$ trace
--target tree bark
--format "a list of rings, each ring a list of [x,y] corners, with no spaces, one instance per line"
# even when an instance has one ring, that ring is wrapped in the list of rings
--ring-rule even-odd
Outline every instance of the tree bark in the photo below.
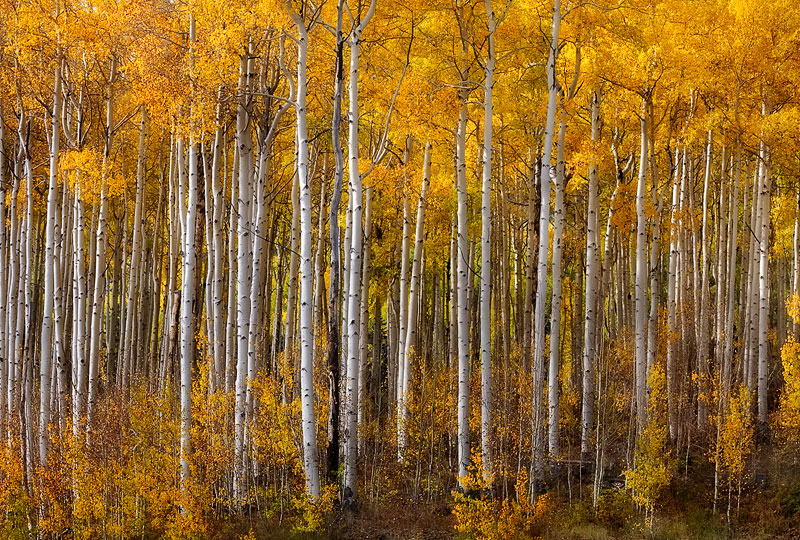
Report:
[[[59,50],[56,61],[52,119],[52,133],[50,148],[49,179],[45,239],[43,304],[40,349],[40,400],[39,423],[39,465],[47,468],[50,438],[49,429],[50,420],[51,378],[53,353],[52,346],[55,272],[56,258],[56,231],[58,216],[57,204],[58,192],[58,160],[59,154],[61,110],[62,104],[61,52]]]

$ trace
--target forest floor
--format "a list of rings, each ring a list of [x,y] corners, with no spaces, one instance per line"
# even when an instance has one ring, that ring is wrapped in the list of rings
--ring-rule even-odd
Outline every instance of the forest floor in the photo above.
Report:
[[[436,506],[410,505],[399,504],[388,507],[365,508],[354,515],[340,514],[329,528],[329,538],[339,540],[373,539],[378,540],[446,540],[454,537],[456,520],[450,507],[443,505]]]
[[[724,516],[726,508],[722,506],[720,514],[716,515],[709,509],[697,505],[696,496],[707,489],[703,486],[678,482],[657,510],[652,531],[645,525],[643,515],[636,511],[625,497],[613,497],[603,510],[594,513],[589,502],[577,501],[571,504],[558,493],[553,500],[558,503],[558,509],[548,514],[547,518],[524,533],[498,530],[499,535],[487,538],[456,532],[457,519],[453,512],[453,502],[434,504],[395,503],[363,507],[356,513],[336,511],[329,517],[324,531],[309,533],[268,522],[253,523],[251,538],[277,540],[465,540],[473,538],[563,540],[602,540],[623,539],[646,540],[760,540],[775,539],[800,540],[800,515],[788,516],[782,509],[786,494],[774,489],[763,492],[754,491],[742,495],[737,526],[729,527]],[[245,527],[240,534],[225,535],[224,538],[248,539]],[[734,499],[732,513],[736,514],[736,503]]]
[[[534,510],[517,520],[500,501],[476,503],[471,514],[464,511],[464,498],[459,502],[448,495],[431,502],[418,502],[396,494],[373,503],[363,503],[356,512],[332,511],[327,515],[321,532],[300,532],[286,520],[281,523],[266,519],[225,523],[214,537],[222,539],[319,540],[466,540],[481,538],[491,539],[590,540],[630,539],[639,540],[732,540],[800,539],[800,457],[781,459],[763,454],[753,461],[740,487],[734,483],[730,496],[724,482],[720,487],[714,512],[714,468],[707,461],[692,463],[676,470],[669,487],[663,492],[656,506],[652,528],[646,523],[644,513],[637,509],[627,491],[617,482],[603,491],[596,508],[592,505],[591,485],[557,484],[533,506]],[[470,534],[456,531],[459,517],[479,523],[474,528],[489,534]]]
[[[228,539],[248,539],[248,529],[253,532],[249,538],[276,540],[446,540],[456,537],[456,520],[451,507],[408,503],[398,503],[389,505],[373,505],[362,507],[356,512],[345,512],[338,510],[329,515],[322,532],[303,532],[289,525],[278,523],[274,520],[254,520],[246,522],[228,523],[217,537]]]

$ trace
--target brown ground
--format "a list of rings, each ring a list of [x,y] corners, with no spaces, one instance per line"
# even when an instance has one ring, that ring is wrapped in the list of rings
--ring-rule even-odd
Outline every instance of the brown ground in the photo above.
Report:
[[[390,507],[383,506],[380,508],[362,507],[357,514],[343,514],[330,526],[330,538],[336,540],[443,540],[455,538],[455,519],[450,508],[441,505],[434,507],[405,503],[399,503]]]

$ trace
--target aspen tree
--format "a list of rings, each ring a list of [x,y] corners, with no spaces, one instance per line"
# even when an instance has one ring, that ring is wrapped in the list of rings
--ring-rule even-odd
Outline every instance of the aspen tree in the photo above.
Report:
[[[759,159],[759,197],[760,219],[759,242],[758,246],[759,254],[759,264],[758,275],[759,283],[758,296],[759,300],[758,333],[758,383],[757,387],[758,405],[758,419],[759,425],[762,430],[767,427],[768,413],[768,368],[769,346],[768,338],[769,326],[769,302],[770,298],[768,266],[769,258],[770,206],[771,172],[767,165],[769,158],[769,150],[762,140]]]
[[[137,315],[136,305],[138,288],[137,279],[137,272],[140,267],[143,219],[143,206],[145,175],[145,163],[147,110],[143,104],[140,108],[139,148],[138,146],[135,200],[135,206],[133,224],[129,279],[127,289],[124,334],[124,345],[122,363],[122,388],[129,388],[129,380],[133,377],[134,353],[134,320]]]
[[[185,489],[190,476],[188,457],[190,450],[192,364],[194,353],[194,320],[193,307],[195,288],[195,270],[196,264],[195,241],[198,181],[197,152],[197,144],[194,138],[194,134],[190,134],[188,153],[189,170],[188,175],[187,211],[185,217],[183,232],[183,253],[181,287],[181,328],[180,332],[181,396],[181,485]]]
[[[358,399],[357,425],[363,425],[364,411],[368,397],[364,392],[364,380],[366,376],[366,369],[368,353],[369,292],[370,286],[370,273],[372,242],[373,238],[372,225],[373,186],[367,186],[365,190],[364,235],[362,265],[362,275],[359,322],[360,326],[359,333],[360,339],[358,369],[359,374],[357,387]],[[359,436],[359,448],[363,447],[363,436]]]
[[[359,113],[358,90],[360,43],[363,32],[375,12],[376,0],[372,0],[367,10],[353,28],[349,37],[350,55],[348,93],[349,100],[348,129],[348,168],[350,188],[350,198],[352,202],[351,227],[351,234],[348,299],[348,316],[346,320],[348,335],[346,384],[345,395],[345,418],[344,439],[345,449],[344,506],[351,506],[355,505],[357,469],[357,454],[359,386],[358,380],[361,339],[360,331],[361,277],[363,233],[362,210],[363,189],[362,184],[363,176],[359,169]]]
[[[9,256],[10,268],[7,291],[8,313],[7,312],[6,337],[7,343],[0,343],[0,347],[7,346],[4,354],[7,364],[7,376],[8,380],[7,393],[5,397],[6,409],[5,414],[10,418],[19,399],[18,389],[20,380],[22,324],[24,310],[23,295],[19,293],[24,289],[24,277],[21,272],[24,261],[24,239],[18,212],[18,201],[22,176],[22,154],[23,148],[20,144],[14,163],[14,170],[9,208]],[[0,139],[4,138],[5,128],[4,121],[0,117]],[[5,155],[5,143],[1,143],[0,155]],[[21,118],[17,129],[21,133],[23,123]],[[4,170],[0,175],[5,175]]]
[[[560,457],[559,422],[559,372],[561,360],[561,329],[563,232],[565,219],[564,196],[566,185],[564,156],[565,152],[566,118],[565,102],[572,99],[576,91],[580,70],[581,52],[578,44],[575,55],[575,68],[572,81],[568,89],[561,91],[560,114],[556,158],[554,219],[552,269],[551,331],[548,374],[548,445],[549,457],[554,470]]]
[[[467,100],[469,91],[463,87],[459,92],[459,114],[456,135],[456,153],[457,175],[456,181],[457,195],[457,246],[455,254],[457,258],[456,266],[457,276],[457,337],[458,359],[458,399],[457,403],[458,447],[458,476],[461,489],[465,490],[470,459],[469,418],[469,348],[470,344],[469,327],[470,306],[468,301],[470,262],[468,246],[467,213],[466,158]],[[462,57],[465,53],[466,43],[462,38]],[[469,73],[462,73],[462,86]]]
[[[304,19],[287,1],[287,10],[297,30],[297,49],[298,49],[295,105],[296,117],[297,181],[300,187],[300,258],[301,274],[300,297],[300,330],[301,348],[300,374],[303,445],[303,461],[306,480],[306,494],[315,501],[320,495],[314,402],[313,365],[313,352],[311,348],[313,343],[312,312],[313,292],[311,254],[312,242],[311,189],[308,171],[308,144],[306,98],[307,88],[307,73],[308,33]]]
[[[211,222],[212,234],[211,232],[213,258],[210,262],[213,269],[211,276],[212,284],[212,312],[213,335],[212,349],[213,365],[210,388],[211,392],[225,389],[225,360],[228,353],[226,349],[224,307],[224,270],[223,266],[224,244],[222,225],[224,217],[223,187],[220,181],[220,171],[223,158],[222,151],[224,143],[223,137],[221,93],[223,89],[218,90],[216,113],[216,120],[218,127],[215,131],[212,152],[212,162],[210,179],[211,185],[212,217]]]
[[[6,223],[6,210],[5,203],[8,189],[5,178],[5,151],[4,138],[5,134],[2,104],[0,102],[0,305],[0,355],[0,433],[5,430],[7,401],[11,386],[9,375],[14,375],[10,365],[12,356],[7,354],[6,344],[10,337],[7,333],[7,322],[11,305],[5,302],[7,295],[7,280],[10,278],[6,276],[7,262],[7,247],[13,245],[14,239],[8,238],[9,232]]]
[[[702,378],[700,387],[701,395],[707,391],[708,379],[711,375],[709,352],[709,309],[708,305],[709,299],[708,269],[709,265],[708,256],[708,229],[709,185],[711,178],[712,142],[712,131],[709,129],[707,147],[705,155],[705,167],[703,189],[700,267],[700,292],[698,346],[698,356]],[[705,399],[701,398],[698,403],[698,422],[701,427],[706,425],[708,412]]]
[[[564,191],[565,187],[564,168],[564,150],[566,131],[565,113],[562,107],[557,141],[555,183],[554,223],[552,257],[552,289],[551,312],[551,325],[548,376],[548,448],[549,458],[554,471],[560,454],[559,439],[559,394],[560,342],[562,290],[562,248],[564,220]]]
[[[250,115],[248,105],[249,84],[248,78],[252,64],[247,51],[240,56],[240,67],[236,124],[236,142],[238,150],[238,187],[237,210],[238,215],[237,232],[237,321],[236,325],[237,355],[235,383],[234,471],[234,497],[244,496],[244,461],[246,410],[246,380],[248,356],[248,344],[250,313],[250,280],[252,276],[252,259],[250,234],[251,176],[252,143],[250,127]]]
[[[407,191],[403,189],[403,219],[399,284],[398,343],[396,399],[398,451],[398,460],[403,460],[406,442],[405,412],[406,408],[405,402],[406,398],[405,393],[407,376],[405,372],[405,367],[408,312],[408,272],[410,253],[410,208]],[[407,135],[402,163],[407,167],[411,158],[412,142],[411,137]],[[405,187],[410,183],[406,172],[404,176]]]
[[[197,128],[193,117],[195,109],[194,101],[195,95],[194,83],[191,90],[189,113],[188,182],[187,188],[186,213],[180,217],[183,224],[182,233],[181,311],[180,334],[180,382],[181,426],[180,449],[180,486],[186,493],[190,479],[189,455],[191,451],[192,395],[192,366],[195,352],[194,339],[194,314],[193,307],[195,296],[195,285],[197,258],[195,241],[198,197],[198,155]],[[189,37],[190,73],[194,73],[194,50],[196,38],[196,21],[194,15],[190,13],[189,28]],[[142,115],[142,131],[146,118],[144,108]],[[182,161],[182,151],[179,150],[178,157]],[[181,148],[182,139],[179,139],[179,148]]]
[[[757,359],[759,338],[758,331],[760,321],[759,316],[760,244],[761,221],[763,197],[761,197],[762,170],[760,166],[754,166],[750,209],[749,257],[747,279],[747,291],[745,313],[747,323],[745,338],[745,347],[743,377],[750,391],[756,391],[756,371],[755,366]]]
[[[730,181],[727,167],[728,159],[728,149],[723,140],[721,152],[720,169],[720,178],[718,194],[717,210],[718,218],[716,222],[717,235],[716,288],[716,303],[717,307],[715,321],[715,346],[714,357],[718,363],[718,377],[722,377],[724,360],[724,349],[727,308],[727,267],[729,263],[727,249],[729,222],[730,217],[727,206],[730,196],[728,189]]]
[[[340,320],[336,315],[341,312],[339,308],[341,284],[341,263],[339,217],[339,209],[342,193],[344,172],[343,151],[340,140],[342,95],[344,78],[343,63],[344,38],[342,34],[342,21],[345,0],[337,0],[336,47],[335,85],[333,103],[332,128],[331,133],[334,158],[334,184],[330,202],[329,219],[330,267],[330,278],[328,302],[328,345],[327,362],[329,385],[329,403],[327,464],[328,468],[329,480],[335,480],[339,468],[340,382],[340,355],[341,335]]]
[[[317,245],[314,256],[314,294],[313,311],[314,343],[313,348],[316,360],[317,354],[317,334],[316,330],[322,326],[323,310],[323,292],[324,286],[323,265],[325,238],[325,214],[327,182],[327,152],[324,157],[323,170],[320,185],[320,196],[317,221]]]
[[[86,394],[87,376],[86,352],[85,341],[86,279],[84,269],[84,262],[85,252],[83,223],[84,219],[79,174],[76,170],[76,177],[74,195],[73,244],[74,248],[73,263],[73,350],[72,356],[74,377],[73,382],[72,417],[73,429],[73,435],[77,441],[79,436]]]
[[[416,349],[418,341],[418,318],[422,268],[422,255],[424,247],[424,228],[425,212],[427,205],[427,194],[430,182],[431,142],[426,142],[423,155],[423,177],[417,209],[417,217],[415,233],[414,252],[410,284],[409,300],[407,309],[408,321],[404,326],[408,332],[404,341],[406,352],[402,359],[400,370],[402,374],[399,393],[401,399],[398,403],[399,421],[403,427],[407,421],[408,407],[407,398],[412,356],[420,354]]]
[[[660,289],[660,284],[662,272],[661,267],[661,220],[664,204],[663,189],[659,189],[658,165],[655,156],[655,127],[652,122],[648,124],[653,134],[648,136],[650,155],[648,159],[651,181],[651,203],[656,210],[656,214],[653,221],[649,258],[650,276],[650,306],[647,327],[647,358],[646,363],[648,375],[652,367],[656,362],[657,345],[656,340],[658,327],[661,298]],[[653,105],[650,101],[648,113],[653,119]]]
[[[590,99],[592,152],[588,180],[586,263],[586,280],[584,342],[581,419],[581,455],[584,460],[590,451],[590,441],[594,412],[594,374],[597,355],[596,343],[598,310],[603,297],[597,299],[596,292],[599,288],[599,254],[598,229],[599,225],[598,182],[598,149],[600,138],[600,109],[601,89],[592,92]]]
[[[648,274],[646,254],[647,234],[645,212],[645,192],[647,177],[647,98],[642,97],[640,140],[641,144],[639,170],[636,199],[637,232],[636,247],[635,315],[635,355],[637,424],[639,433],[643,430],[647,422],[647,353],[646,330],[647,280]]]
[[[492,481],[492,459],[491,440],[492,418],[491,328],[491,279],[492,275],[491,260],[491,247],[492,219],[491,200],[493,91],[495,68],[495,16],[490,0],[485,0],[485,6],[488,22],[488,52],[484,67],[484,126],[482,156],[481,213],[481,262],[480,285],[480,347],[481,369],[481,451],[485,480]]]
[[[109,203],[108,199],[107,170],[110,163],[115,122],[113,86],[116,76],[116,61],[113,57],[110,61],[109,72],[106,87],[105,115],[106,119],[104,148],[100,184],[100,200],[97,220],[95,257],[94,268],[95,267],[90,324],[89,363],[89,375],[87,402],[87,434],[91,427],[96,405],[98,390],[100,363],[100,347],[103,307],[105,302],[106,274],[107,226]]]
[[[672,188],[671,210],[667,292],[667,352],[666,365],[667,415],[668,432],[671,439],[675,440],[677,433],[677,412],[673,395],[675,363],[678,352],[678,340],[679,326],[677,320],[677,277],[678,261],[680,254],[678,249],[679,189],[682,160],[680,150],[676,148],[675,159],[675,169]]]
[[[725,342],[723,365],[722,369],[724,389],[731,389],[730,383],[732,374],[734,331],[734,317],[735,297],[734,290],[736,282],[735,278],[738,229],[739,220],[738,213],[738,197],[742,163],[741,144],[737,135],[735,164],[733,186],[733,196],[729,207],[730,229],[728,236],[728,256],[729,260],[727,282],[728,289],[727,294]]]
[[[45,234],[44,279],[40,356],[40,392],[39,427],[39,464],[45,468],[48,462],[49,444],[49,428],[51,417],[51,380],[53,356],[53,318],[56,256],[56,224],[58,217],[57,202],[58,162],[60,142],[62,98],[62,55],[60,49],[56,55],[56,65],[54,69],[54,90],[52,116],[52,135],[50,143],[49,182],[47,201],[47,210]]]
[[[555,118],[557,105],[558,85],[556,78],[555,65],[559,47],[559,32],[561,20],[561,0],[555,0],[553,8],[552,27],[547,64],[548,100],[540,178],[541,184],[541,207],[539,219],[539,238],[537,270],[537,282],[533,334],[533,384],[534,392],[532,418],[532,471],[531,478],[541,479],[543,474],[545,414],[542,389],[544,382],[545,304],[547,290],[547,278],[550,212],[550,183],[555,175],[552,165],[552,152],[555,133]],[[531,482],[532,491],[536,482]]]

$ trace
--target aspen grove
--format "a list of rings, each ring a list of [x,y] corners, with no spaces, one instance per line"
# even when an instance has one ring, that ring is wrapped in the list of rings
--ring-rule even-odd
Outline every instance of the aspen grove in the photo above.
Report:
[[[800,10],[792,0],[237,0],[0,0],[0,538],[232,538],[304,531],[361,539],[357,520],[390,508],[447,509],[440,519],[450,535],[483,538],[545,536],[580,519],[623,535],[661,534],[668,515],[696,506],[728,534],[758,530],[767,511],[785,516],[770,534],[791,530],[800,501]]]

